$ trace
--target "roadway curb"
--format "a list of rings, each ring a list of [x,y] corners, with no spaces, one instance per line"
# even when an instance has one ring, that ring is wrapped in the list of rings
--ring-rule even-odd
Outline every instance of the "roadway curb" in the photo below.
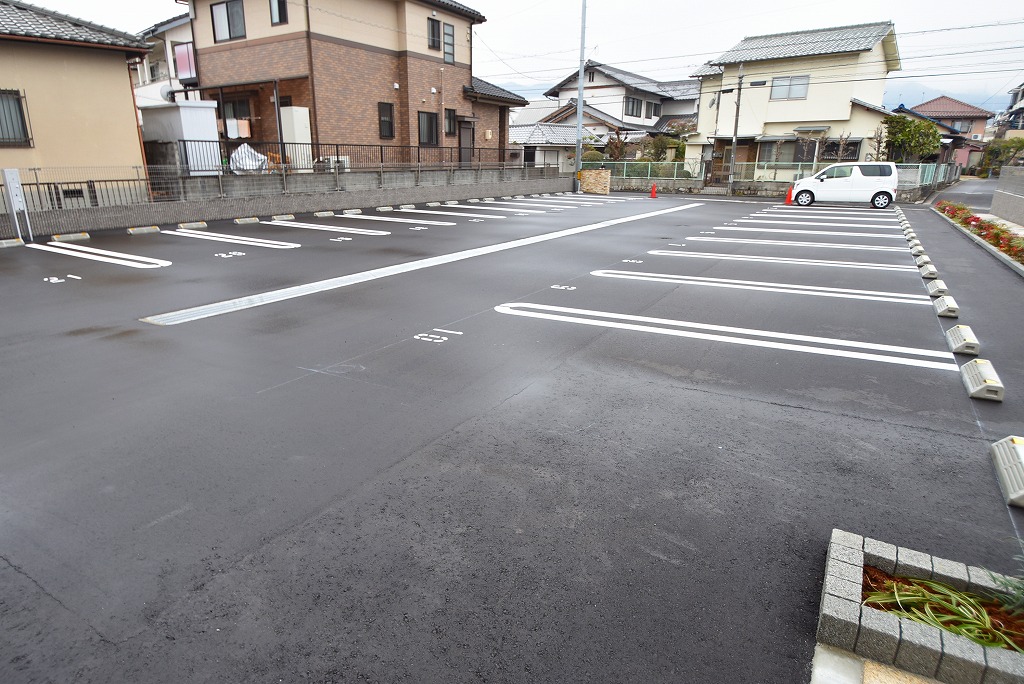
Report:
[[[19,238],[14,238],[12,239],[6,239],[0,240],[0,249],[4,248],[20,246],[24,245],[23,239]]]
[[[51,241],[61,242],[80,241],[89,240],[91,236],[88,232],[77,232],[79,233],[59,234],[50,236]]]
[[[954,228],[970,239],[975,242],[988,251],[988,252],[1022,277],[1024,277],[1024,266],[1009,257],[980,237],[971,232],[950,219],[932,206],[932,211]]]

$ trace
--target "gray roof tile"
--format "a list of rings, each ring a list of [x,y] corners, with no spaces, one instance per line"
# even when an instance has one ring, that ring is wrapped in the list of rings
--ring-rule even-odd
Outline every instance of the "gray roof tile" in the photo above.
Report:
[[[148,44],[133,35],[118,31],[16,0],[0,0],[0,39],[4,36],[15,36],[45,40],[55,40],[126,48],[132,51],[148,50]]]
[[[512,143],[527,145],[548,145],[575,146],[577,129],[576,124],[533,123],[535,124],[509,125],[509,138]],[[585,139],[593,136],[584,128],[584,135]]]
[[[871,49],[894,29],[891,22],[872,23],[749,37],[745,38],[732,48],[709,64],[719,65],[787,58],[866,51]]]
[[[688,80],[660,82],[625,70],[588,60],[585,65],[586,69],[600,72],[613,79],[629,87],[649,92],[667,98],[679,100],[694,99],[699,96],[699,85],[698,81]],[[545,96],[553,97],[557,95],[559,90],[578,76],[578,71],[571,74],[546,92]]]
[[[428,4],[436,6],[443,9],[447,9],[471,18],[479,24],[487,20],[481,13],[453,0],[424,0]]]
[[[504,101],[513,106],[525,106],[529,104],[529,101],[519,95],[483,80],[474,76],[471,80],[471,87],[463,87],[467,93],[480,95]]]

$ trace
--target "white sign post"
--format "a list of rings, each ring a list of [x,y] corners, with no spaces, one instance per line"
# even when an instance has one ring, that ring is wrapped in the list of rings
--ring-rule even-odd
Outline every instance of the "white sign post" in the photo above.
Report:
[[[19,212],[23,213],[30,242],[34,240],[31,227],[27,205],[18,169],[12,168],[2,170],[4,193],[11,217],[12,223],[20,240],[22,236],[21,229],[18,216]]]

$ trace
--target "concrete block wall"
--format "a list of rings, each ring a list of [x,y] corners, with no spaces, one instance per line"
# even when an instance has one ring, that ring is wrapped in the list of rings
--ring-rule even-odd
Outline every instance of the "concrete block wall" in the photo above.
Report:
[[[1001,168],[998,186],[993,196],[991,213],[1003,219],[1017,224],[1024,225],[1024,167],[1005,167]]]

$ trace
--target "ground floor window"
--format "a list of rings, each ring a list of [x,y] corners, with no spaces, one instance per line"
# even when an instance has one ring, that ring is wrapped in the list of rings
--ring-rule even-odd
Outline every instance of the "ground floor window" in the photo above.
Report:
[[[24,98],[19,90],[0,90],[0,146],[21,146],[28,147],[32,145],[32,141],[25,112]]]
[[[394,106],[392,103],[378,102],[379,132],[381,138],[388,139],[394,138]]]
[[[420,111],[418,114],[418,125],[419,133],[418,140],[420,146],[438,146],[438,116],[436,112],[426,112]]]

